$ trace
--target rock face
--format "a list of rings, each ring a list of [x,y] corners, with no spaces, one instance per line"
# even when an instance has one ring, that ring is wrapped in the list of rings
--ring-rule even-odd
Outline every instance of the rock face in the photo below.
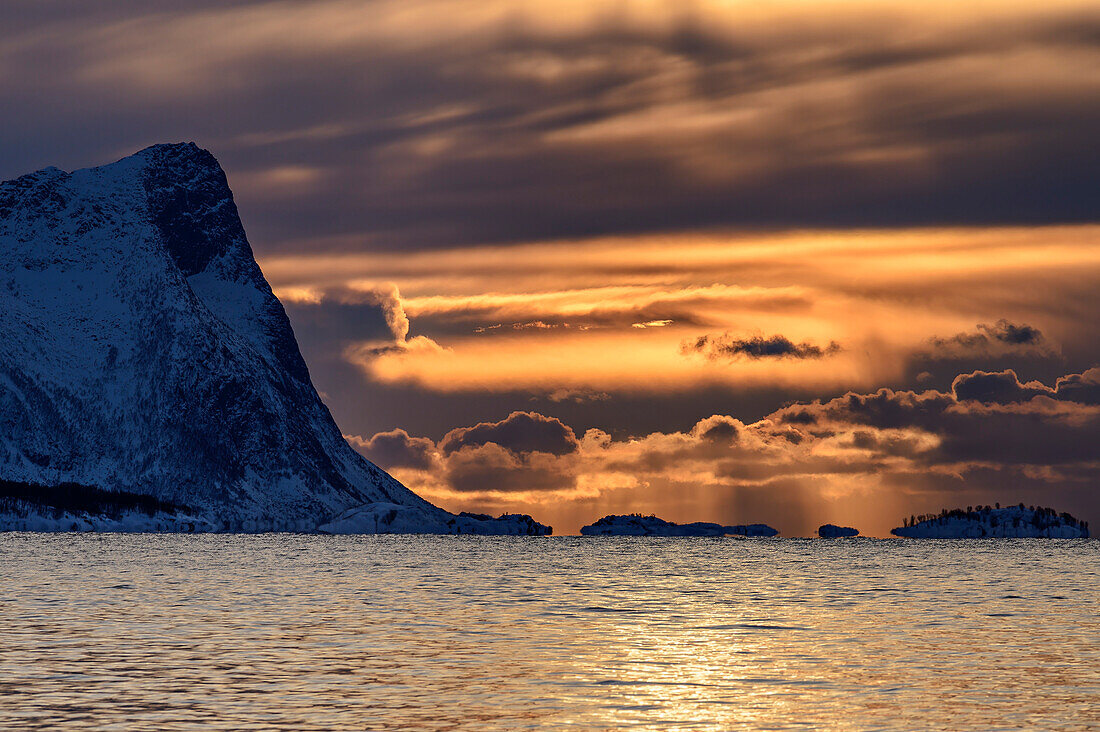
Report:
[[[769,537],[777,535],[778,531],[771,527],[763,524],[724,526],[716,523],[700,522],[681,524],[666,521],[654,516],[628,515],[608,515],[589,525],[581,528],[581,534],[587,536],[713,536],[736,535],[756,537]]]
[[[169,530],[388,532],[540,534],[550,530],[525,516],[490,520],[449,514],[417,496],[350,448],[315,391],[285,312],[255,262],[223,171],[210,153],[191,144],[156,145],[110,165],[67,173],[52,167],[0,184],[0,474],[0,528],[116,529],[130,526]],[[106,494],[148,496],[158,501],[154,509],[135,511],[131,500],[81,502],[80,487]],[[62,493],[32,489],[69,484]]]
[[[851,527],[844,527],[831,524],[826,524],[819,527],[818,532],[818,536],[822,538],[841,538],[854,537],[859,535],[859,530]]]
[[[944,511],[939,515],[916,517],[915,521],[905,526],[892,529],[893,535],[915,538],[1089,538],[1088,525],[1065,513],[1060,514],[1049,508],[1026,507],[1020,505],[1003,508],[980,507],[976,509]]]

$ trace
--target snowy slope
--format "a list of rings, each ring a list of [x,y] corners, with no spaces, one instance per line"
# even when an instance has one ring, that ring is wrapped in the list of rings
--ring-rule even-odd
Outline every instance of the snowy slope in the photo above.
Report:
[[[1089,538],[1089,531],[1087,525],[1066,514],[1057,514],[1053,509],[1016,506],[1011,506],[1004,508],[980,507],[976,510],[943,512],[940,516],[924,517],[910,525],[891,529],[896,536],[914,538]]]
[[[528,519],[486,521],[449,514],[424,501],[350,448],[316,393],[287,318],[253,258],[223,171],[210,153],[191,144],[156,145],[113,164],[69,173],[51,167],[0,186],[0,480],[50,485],[66,482],[149,495],[187,509],[189,526],[227,530],[329,530],[343,532],[539,533],[539,527]],[[108,527],[106,521],[84,515],[90,528]],[[70,516],[54,520],[63,529]]]

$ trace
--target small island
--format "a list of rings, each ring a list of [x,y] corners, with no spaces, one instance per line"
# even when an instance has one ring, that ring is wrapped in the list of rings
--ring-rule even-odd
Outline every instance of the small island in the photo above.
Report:
[[[630,514],[632,515],[607,515],[592,524],[581,528],[581,534],[587,536],[657,536],[680,537],[717,537],[729,535],[753,537],[772,537],[780,533],[775,529],[764,524],[734,525],[723,525],[707,522],[697,522],[682,524],[666,521],[653,515]]]
[[[1080,521],[1068,513],[1059,513],[1051,508],[1020,505],[1001,508],[1000,503],[993,506],[969,506],[965,509],[942,510],[939,515],[912,516],[904,521],[902,527],[894,528],[891,533],[897,536],[913,538],[1089,538],[1088,522]]]
[[[859,530],[851,527],[846,527],[829,524],[824,524],[818,528],[818,536],[821,538],[842,538],[855,537],[859,535]]]

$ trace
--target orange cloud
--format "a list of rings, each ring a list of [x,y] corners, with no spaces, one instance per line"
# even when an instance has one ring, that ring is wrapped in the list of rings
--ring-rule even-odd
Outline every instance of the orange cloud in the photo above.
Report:
[[[984,350],[966,334],[1010,318],[1044,334],[1043,347],[1028,350],[1037,357],[1057,357],[1059,343],[1089,340],[1080,326],[1100,303],[1094,284],[1100,276],[1100,226],[998,229],[795,232],[763,235],[703,233],[468,249],[446,252],[265,259],[263,263],[279,294],[307,301],[337,284],[348,292],[376,292],[379,280],[401,285],[396,306],[428,340],[381,352],[367,344],[349,347],[346,358],[381,383],[405,383],[443,392],[512,390],[597,392],[695,389],[715,385],[739,388],[773,385],[859,389],[896,381],[912,359],[1023,351],[990,331]],[[682,347],[703,338],[766,356],[779,344],[814,358],[698,358]]]

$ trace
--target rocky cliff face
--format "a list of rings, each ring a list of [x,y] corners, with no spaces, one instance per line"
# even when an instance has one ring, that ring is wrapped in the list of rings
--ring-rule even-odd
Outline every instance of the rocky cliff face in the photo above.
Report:
[[[0,482],[47,486],[66,484],[152,497],[173,509],[153,528],[173,528],[173,515],[187,516],[187,526],[218,530],[328,530],[344,532],[544,533],[547,529],[523,517],[488,521],[449,514],[421,499],[350,448],[315,391],[284,311],[254,260],[223,171],[210,153],[191,144],[157,145],[110,165],[67,173],[52,167],[0,185]],[[38,505],[23,493],[0,506],[0,524],[66,528],[71,518],[81,528],[109,527],[103,516]]]

